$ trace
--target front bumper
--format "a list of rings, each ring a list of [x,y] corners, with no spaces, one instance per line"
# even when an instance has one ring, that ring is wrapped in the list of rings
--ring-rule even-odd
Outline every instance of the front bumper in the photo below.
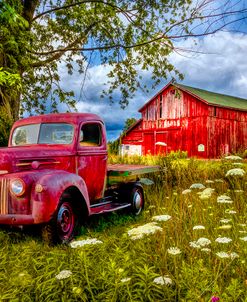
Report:
[[[17,225],[15,226],[24,225],[30,225],[34,224],[34,219],[32,215],[27,215],[11,214],[8,214],[4,215],[0,215],[0,225]]]

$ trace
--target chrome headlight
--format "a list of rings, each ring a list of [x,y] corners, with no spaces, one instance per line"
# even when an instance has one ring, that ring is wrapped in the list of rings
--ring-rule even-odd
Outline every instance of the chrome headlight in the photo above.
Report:
[[[10,185],[10,189],[11,193],[15,195],[16,196],[20,196],[24,194],[25,193],[25,189],[26,187],[24,181],[21,179],[13,179],[15,180],[11,180]]]

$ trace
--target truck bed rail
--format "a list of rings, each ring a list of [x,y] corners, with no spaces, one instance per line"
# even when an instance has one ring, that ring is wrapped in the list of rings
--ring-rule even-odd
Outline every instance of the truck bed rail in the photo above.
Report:
[[[117,164],[109,164],[107,170],[108,185],[111,185],[116,184],[120,182],[129,182],[129,181],[138,179],[138,176],[149,173],[159,172],[160,168],[159,166],[138,165]]]

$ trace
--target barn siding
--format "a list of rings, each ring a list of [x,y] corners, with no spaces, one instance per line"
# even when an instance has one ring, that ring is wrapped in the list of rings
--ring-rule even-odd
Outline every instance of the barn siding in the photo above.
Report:
[[[223,108],[217,108],[216,115],[215,117],[209,116],[208,118],[209,122],[208,123],[210,126],[208,130],[209,151],[209,157],[215,158],[224,154],[230,153],[234,153],[241,149],[243,150],[247,148],[247,114],[245,113]]]
[[[140,110],[142,117],[142,122],[129,132],[122,139],[123,144],[142,144],[142,154],[165,154],[174,151],[187,151],[189,156],[195,156],[205,158],[215,158],[227,153],[233,153],[240,149],[247,148],[247,112],[216,106],[212,106],[190,94],[185,91],[179,90],[170,85]],[[157,142],[166,143],[162,145],[156,145]]]

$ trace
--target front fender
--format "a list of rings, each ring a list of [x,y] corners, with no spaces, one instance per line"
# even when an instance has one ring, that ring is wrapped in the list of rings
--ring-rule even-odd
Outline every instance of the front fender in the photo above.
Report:
[[[90,204],[88,194],[87,187],[83,179],[79,176],[75,174],[60,170],[51,170],[53,171],[48,171],[40,176],[40,178],[36,179],[35,185],[32,190],[31,198],[32,206],[32,213],[35,223],[45,223],[49,221],[56,210],[60,200],[62,194],[67,188],[72,187],[76,187],[80,192],[86,204],[88,211],[89,211]]]

